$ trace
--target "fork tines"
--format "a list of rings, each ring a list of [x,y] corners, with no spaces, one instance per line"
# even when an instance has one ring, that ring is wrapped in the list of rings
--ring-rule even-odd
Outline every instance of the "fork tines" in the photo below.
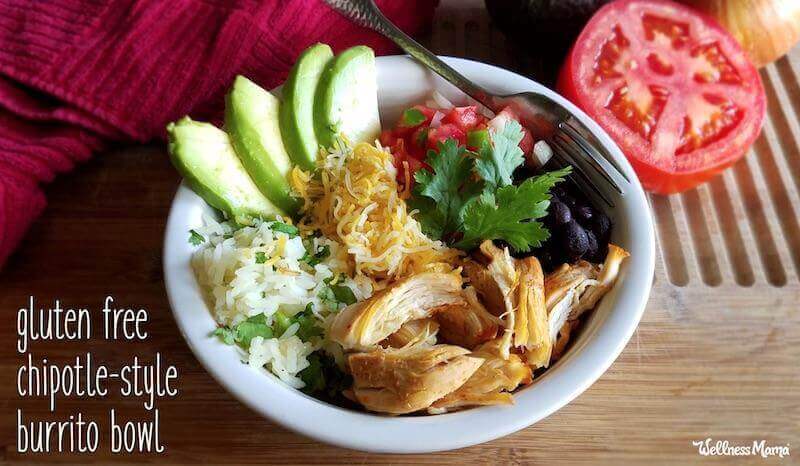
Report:
[[[622,168],[616,163],[610,155],[605,153],[600,144],[593,135],[586,130],[582,131],[583,125],[572,117],[559,123],[558,126],[562,133],[569,136],[585,154],[589,156],[594,164],[598,165],[597,169],[612,183],[617,191],[622,192],[621,188],[609,176],[610,171],[623,178],[626,182],[631,183],[629,179]]]
[[[587,167],[593,167],[589,169],[594,173],[599,173],[594,165],[586,163],[585,158],[577,155],[572,145],[561,135],[557,135],[547,141],[553,150],[553,156],[562,164],[572,166],[573,170],[569,177],[582,192],[589,197],[596,197],[603,201],[608,206],[613,208],[615,204],[606,193],[597,186],[596,178],[587,172]],[[604,176],[602,181],[607,182],[607,178]]]
[[[614,203],[602,188],[602,185],[609,185],[620,194],[625,194],[615,176],[629,181],[622,171],[612,162],[601,154],[596,145],[591,143],[572,125],[566,121],[562,121],[557,125],[559,130],[547,141],[554,150],[554,154],[561,162],[572,166],[574,170],[571,177],[585,194],[592,195],[585,189],[588,188],[597,197],[610,207],[614,207]]]

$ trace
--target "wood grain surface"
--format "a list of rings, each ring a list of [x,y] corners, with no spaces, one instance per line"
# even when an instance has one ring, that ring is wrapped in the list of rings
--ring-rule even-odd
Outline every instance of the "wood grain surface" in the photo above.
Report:
[[[161,265],[162,239],[167,212],[179,179],[160,145],[120,148],[101,155],[47,187],[49,206],[0,275],[0,312],[9,317],[0,321],[0,339],[5,349],[0,354],[0,462],[129,463],[189,464],[194,463],[372,464],[717,464],[798,463],[800,440],[800,292],[797,230],[800,153],[800,87],[797,81],[800,51],[796,49],[791,56],[763,71],[771,103],[767,129],[747,159],[710,184],[681,196],[651,199],[658,223],[660,251],[653,294],[640,326],[618,360],[592,387],[570,404],[532,427],[487,444],[450,452],[407,456],[370,454],[323,445],[286,430],[253,413],[219,386],[199,365],[175,326],[165,295]],[[162,419],[161,436],[168,449],[163,455],[113,455],[103,448],[96,455],[28,456],[16,454],[16,408],[23,408],[29,416],[57,418],[76,411],[101,419],[111,407],[131,416],[143,414],[139,400],[110,397],[100,400],[63,400],[55,415],[48,415],[44,399],[20,399],[16,392],[16,372],[23,359],[13,350],[16,339],[15,315],[32,294],[44,306],[59,298],[65,305],[98,309],[108,293],[122,306],[148,309],[151,317],[147,342],[34,342],[33,355],[63,362],[88,349],[104,362],[116,367],[136,354],[147,359],[159,351],[180,369],[179,397],[158,402]],[[440,53],[470,56],[531,74],[545,68],[531,60],[513,60],[517,53],[489,23],[476,4],[454,10],[446,1],[428,43]],[[791,445],[791,456],[783,460],[752,457],[707,458],[699,456],[691,441],[709,437],[741,444],[763,439],[769,444]],[[465,36],[483,46],[465,46]]]

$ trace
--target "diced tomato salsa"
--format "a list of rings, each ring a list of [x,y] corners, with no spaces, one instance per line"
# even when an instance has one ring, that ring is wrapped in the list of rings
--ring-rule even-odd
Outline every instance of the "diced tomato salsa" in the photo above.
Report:
[[[425,163],[429,150],[436,150],[439,143],[451,138],[457,140],[460,145],[464,145],[473,151],[479,148],[471,146],[477,141],[486,140],[487,129],[491,128],[495,130],[502,127],[509,119],[520,120],[512,110],[504,109],[496,117],[491,120],[482,114],[476,106],[455,107],[448,110],[441,110],[421,105],[416,105],[403,112],[400,120],[394,128],[382,131],[379,139],[381,144],[390,150],[394,157],[394,163],[397,169],[397,180],[403,186],[408,178],[413,186],[413,175],[418,169],[429,166]],[[531,151],[534,141],[529,131],[523,128],[524,136],[519,147],[527,154]],[[406,176],[406,166],[410,173]]]

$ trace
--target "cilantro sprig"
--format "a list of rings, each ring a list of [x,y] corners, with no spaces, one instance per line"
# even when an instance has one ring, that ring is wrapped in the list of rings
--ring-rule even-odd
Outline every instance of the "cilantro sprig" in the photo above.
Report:
[[[466,148],[458,145],[456,140],[449,139],[438,145],[438,154],[434,151],[429,151],[427,161],[433,170],[422,169],[417,171],[414,176],[416,182],[415,195],[411,203],[412,207],[420,212],[419,217],[424,230],[429,235],[441,239],[446,233],[458,230],[460,223],[460,214],[466,202],[481,190],[482,185],[471,177],[474,162],[468,157]]]
[[[481,241],[488,239],[503,239],[516,251],[527,252],[536,247],[549,238],[549,231],[539,222],[535,220],[545,216],[550,203],[548,190],[569,173],[569,167],[533,178],[529,178],[518,186],[510,185],[501,187],[494,192],[485,192],[473,202],[467,205],[463,213],[463,237],[455,246],[467,250],[478,246]]]
[[[546,215],[550,197],[549,190],[571,172],[569,167],[527,179],[518,186],[513,186],[513,173],[524,161],[523,152],[518,146],[524,135],[519,123],[513,120],[506,123],[501,131],[490,133],[491,143],[482,143],[475,154],[451,139],[439,144],[438,151],[429,151],[426,162],[432,169],[422,168],[415,175],[416,187],[410,205],[419,212],[417,217],[425,233],[434,238],[443,240],[468,251],[487,239],[505,240],[515,251],[526,252],[539,245],[550,236],[547,230],[538,220]]]
[[[494,133],[491,137],[492,144],[483,144],[478,153],[478,157],[475,161],[475,169],[477,173],[486,183],[485,192],[491,192],[502,186],[512,185],[512,177],[514,170],[524,162],[524,153],[518,146],[523,137],[522,126],[514,120],[509,120],[499,132]]]

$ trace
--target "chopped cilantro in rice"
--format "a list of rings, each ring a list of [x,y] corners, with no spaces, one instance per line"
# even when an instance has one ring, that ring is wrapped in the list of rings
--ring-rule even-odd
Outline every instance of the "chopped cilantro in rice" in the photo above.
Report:
[[[302,237],[296,227],[282,219],[274,221],[257,221],[253,225],[241,227],[205,216],[205,226],[191,231],[191,237],[197,239],[200,246],[193,256],[192,263],[197,279],[204,291],[219,327],[213,333],[226,343],[239,345],[248,354],[247,361],[253,367],[264,367],[292,387],[304,388],[301,372],[310,366],[308,358],[313,352],[332,344],[323,340],[327,317],[347,305],[372,295],[372,284],[370,280],[350,278],[345,250],[336,242],[326,238],[314,236]]]

